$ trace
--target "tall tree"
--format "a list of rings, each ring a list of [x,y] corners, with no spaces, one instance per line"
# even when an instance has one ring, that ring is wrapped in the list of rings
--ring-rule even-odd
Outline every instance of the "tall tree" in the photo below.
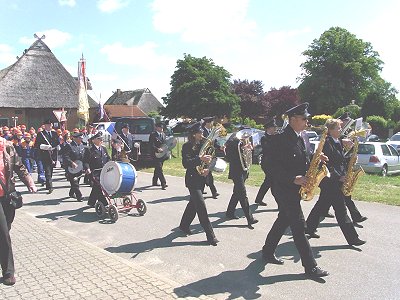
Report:
[[[309,47],[303,54],[307,60],[301,65],[303,72],[300,78],[299,92],[303,101],[308,101],[316,113],[333,113],[340,107],[346,106],[353,100],[360,105],[373,88],[373,82],[381,79],[379,74],[382,68],[383,62],[380,60],[378,52],[374,51],[370,43],[362,41],[345,29],[338,27],[333,27],[323,33],[319,39],[315,39]]]
[[[239,97],[232,92],[230,79],[231,74],[222,67],[215,65],[213,61],[205,57],[198,58],[185,54],[183,60],[178,60],[176,69],[171,78],[171,89],[167,96],[162,98],[166,106],[161,111],[162,115],[173,118],[182,116],[200,119],[205,116],[231,116],[237,114],[239,110]]]
[[[239,96],[240,100],[240,116],[243,118],[249,118],[253,119],[259,116],[263,109],[262,102],[262,97],[264,93],[263,89],[263,85],[262,81],[254,80],[250,82],[247,80],[234,80],[233,85],[233,90],[235,94]]]

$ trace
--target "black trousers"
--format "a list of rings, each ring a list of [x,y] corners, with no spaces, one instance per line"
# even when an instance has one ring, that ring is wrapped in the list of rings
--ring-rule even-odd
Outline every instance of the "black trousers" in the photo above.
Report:
[[[215,236],[212,226],[209,219],[207,210],[201,189],[193,189],[189,188],[190,197],[189,202],[186,207],[181,220],[180,225],[181,228],[188,229],[197,214],[199,221],[205,232],[208,240],[212,240]]]
[[[245,173],[241,173],[241,174],[236,176],[232,179],[234,184],[233,188],[233,192],[227,209],[226,214],[230,216],[234,215],[237,204],[239,202],[241,206],[245,216],[248,221],[251,221],[253,218],[251,211],[250,213],[249,203],[246,190],[245,183],[246,178],[247,180],[247,176]]]
[[[206,185],[209,187],[211,192],[213,196],[217,194],[217,190],[214,184],[214,179],[212,173],[213,172],[209,172],[206,178]]]
[[[280,240],[287,228],[290,227],[296,247],[300,255],[304,268],[309,269],[315,267],[317,264],[314,257],[308,240],[305,235],[305,221],[300,202],[300,194],[288,193],[282,194],[275,191],[274,195],[277,202],[279,211],[278,216],[266,238],[266,240],[262,250],[264,256],[268,256],[273,255]]]
[[[92,188],[91,192],[88,199],[88,205],[93,206],[96,204],[96,201],[100,201],[101,202],[106,206],[108,205],[108,202],[103,193],[101,189],[100,182],[100,177],[94,177]]]
[[[154,159],[154,165],[155,167],[152,182],[153,185],[156,185],[159,179],[161,184],[163,186],[167,185],[166,184],[166,181],[163,172],[163,163],[165,162],[159,159]]]
[[[67,173],[67,178],[70,183],[71,188],[70,189],[69,193],[70,195],[74,195],[74,193],[77,199],[78,199],[82,198],[82,194],[80,190],[79,185],[80,177],[73,174],[71,174]]]
[[[49,190],[53,188],[52,182],[53,170],[54,166],[52,162],[46,161],[42,161],[45,175],[46,185],[46,189]]]
[[[355,204],[351,197],[351,195],[347,196],[344,196],[345,204],[351,216],[351,219],[356,222],[362,218],[362,216]]]
[[[266,174],[265,173],[265,178],[261,186],[260,187],[256,197],[255,202],[261,202],[264,198],[266,194],[271,187],[272,183],[271,180],[271,176],[269,176]]]
[[[11,241],[10,234],[11,225],[14,219],[15,215],[15,209],[13,206],[6,202],[4,197],[0,197],[0,203],[1,201],[0,210],[0,260],[2,271],[2,276],[14,276],[15,271],[13,254]]]
[[[349,216],[348,217],[343,193],[341,191],[339,186],[335,188],[333,187],[327,188],[321,187],[321,192],[318,200],[311,211],[307,219],[307,232],[315,232],[319,224],[321,216],[324,216],[324,213],[328,210],[330,206],[333,206],[335,212],[335,216],[345,238],[348,243],[350,243],[359,237]]]

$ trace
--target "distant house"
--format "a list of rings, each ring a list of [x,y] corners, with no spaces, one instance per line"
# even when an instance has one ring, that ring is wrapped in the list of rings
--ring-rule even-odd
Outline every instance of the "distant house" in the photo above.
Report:
[[[148,88],[143,88],[145,89],[140,89],[128,91],[122,91],[119,89],[105,102],[104,107],[107,113],[110,118],[114,117],[137,116],[147,116],[151,112],[158,112],[161,107],[163,106],[160,102],[151,92]]]
[[[77,125],[78,121],[77,115],[78,101],[78,81],[68,72],[42,40],[38,38],[17,60],[14,64],[0,71],[0,125],[14,126],[15,120],[17,124],[23,124],[37,128],[43,123],[44,119],[50,118],[57,124],[57,120],[52,111],[64,108],[67,112],[67,128],[71,129]],[[91,120],[96,113],[99,104],[89,97],[89,111]]]

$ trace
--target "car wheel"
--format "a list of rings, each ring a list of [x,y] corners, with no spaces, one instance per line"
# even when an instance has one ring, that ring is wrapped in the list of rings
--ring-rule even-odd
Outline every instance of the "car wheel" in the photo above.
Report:
[[[387,175],[388,169],[387,165],[385,165],[382,167],[381,174],[379,174],[383,177],[386,177]]]

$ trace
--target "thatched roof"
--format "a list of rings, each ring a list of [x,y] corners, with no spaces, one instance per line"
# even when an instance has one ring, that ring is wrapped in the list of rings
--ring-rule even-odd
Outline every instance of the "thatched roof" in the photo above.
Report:
[[[139,89],[127,91],[122,91],[118,89],[103,105],[119,105],[138,106],[143,112],[147,114],[151,112],[156,112],[163,106],[160,102],[151,92],[147,87],[143,89]]]
[[[38,39],[33,43],[29,49],[25,50],[22,56],[12,65],[0,71],[0,107],[31,108],[78,108],[78,83],[57,59],[48,47],[42,40]],[[95,107],[98,105],[93,99],[89,97],[89,107]]]

